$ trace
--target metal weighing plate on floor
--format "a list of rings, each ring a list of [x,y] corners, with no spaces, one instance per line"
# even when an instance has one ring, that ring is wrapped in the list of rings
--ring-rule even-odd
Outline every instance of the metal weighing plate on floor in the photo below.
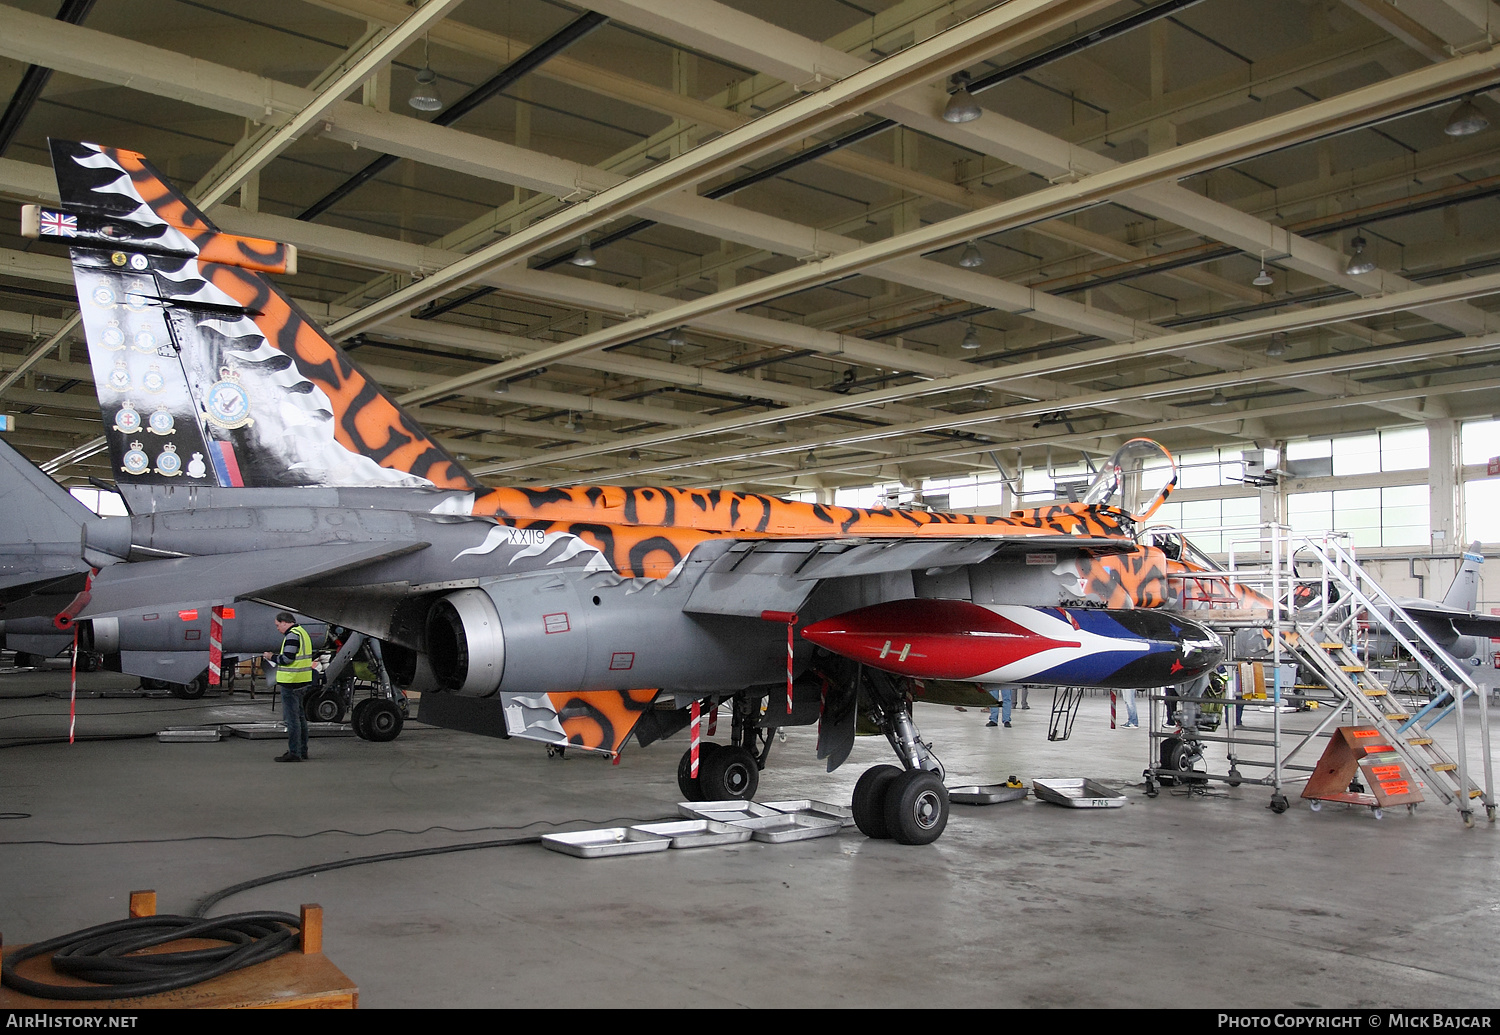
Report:
[[[754,840],[776,844],[828,836],[838,833],[842,828],[842,822],[839,818],[816,816],[805,813],[792,813],[737,820],[731,824],[749,829]]]
[[[820,817],[838,819],[843,827],[849,827],[855,825],[851,808],[808,799],[800,799],[759,803],[782,814],[803,814]]]
[[[219,727],[207,728],[196,727],[192,728],[171,728],[157,732],[157,740],[162,743],[183,743],[216,742],[220,740],[222,735]]]
[[[635,825],[629,829],[652,836],[669,838],[673,849],[698,848],[738,843],[750,840],[751,830],[713,820],[695,819]]]
[[[1127,804],[1127,798],[1102,784],[1090,779],[1051,779],[1047,780],[1033,780],[1032,787],[1038,799],[1062,806],[1073,808],[1118,808]]]
[[[680,815],[690,819],[704,819],[724,822],[780,815],[777,811],[757,803],[741,800],[721,800],[706,802],[679,802],[677,807]]]
[[[286,726],[279,722],[264,722],[260,723],[239,723],[226,725],[221,727],[227,734],[252,740],[285,739],[287,735]],[[344,737],[355,736],[352,726],[342,723],[309,723],[309,738]]]
[[[949,798],[951,803],[969,805],[987,805],[1001,803],[1023,799],[1027,793],[1025,787],[1014,787],[1003,784],[973,785],[953,787],[949,788]]]
[[[616,827],[545,835],[541,838],[543,846],[551,850],[587,859],[619,856],[664,851],[671,846],[671,838],[644,833],[632,828]]]

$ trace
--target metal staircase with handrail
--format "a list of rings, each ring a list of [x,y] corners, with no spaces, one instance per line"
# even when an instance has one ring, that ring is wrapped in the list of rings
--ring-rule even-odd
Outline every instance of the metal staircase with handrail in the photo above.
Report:
[[[1260,629],[1268,640],[1263,647],[1280,673],[1283,662],[1295,661],[1300,671],[1313,674],[1322,686],[1284,688],[1277,679],[1269,700],[1272,718],[1269,740],[1250,739],[1230,728],[1218,736],[1186,731],[1181,736],[1228,743],[1229,776],[1198,775],[1231,783],[1258,782],[1273,787],[1272,810],[1284,812],[1286,773],[1313,768],[1293,761],[1307,746],[1326,736],[1344,714],[1378,729],[1423,784],[1455,809],[1466,826],[1474,824],[1475,802],[1482,803],[1491,822],[1496,814],[1486,695],[1467,672],[1444,651],[1357,562],[1353,551],[1335,534],[1305,535],[1276,524],[1217,529],[1230,544],[1228,566],[1182,576],[1182,599],[1197,618],[1231,637],[1243,629]],[[1423,669],[1432,688],[1432,702],[1410,713],[1353,649],[1361,629],[1384,631]],[[1285,700],[1333,705],[1328,715],[1288,745],[1280,714]],[[1470,778],[1466,724],[1476,705],[1482,751],[1482,779]],[[1257,744],[1272,748],[1271,763],[1249,763],[1235,753],[1241,744]],[[1457,744],[1451,754],[1433,735],[1433,727],[1452,715]],[[1266,779],[1245,781],[1238,765],[1262,764],[1271,771]],[[1259,601],[1260,607],[1223,607],[1225,599]],[[1298,564],[1315,563],[1316,573],[1300,574]],[[1184,531],[1169,530],[1191,548]],[[1156,765],[1147,770],[1148,790]]]

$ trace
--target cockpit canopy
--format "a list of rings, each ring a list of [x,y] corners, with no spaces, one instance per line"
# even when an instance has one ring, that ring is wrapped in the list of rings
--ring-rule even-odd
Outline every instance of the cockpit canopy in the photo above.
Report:
[[[1176,485],[1177,475],[1175,464],[1170,453],[1157,442],[1144,438],[1127,440],[1101,468],[1083,500],[1086,504],[1111,507],[1127,514],[1136,522],[1144,521],[1154,513]]]

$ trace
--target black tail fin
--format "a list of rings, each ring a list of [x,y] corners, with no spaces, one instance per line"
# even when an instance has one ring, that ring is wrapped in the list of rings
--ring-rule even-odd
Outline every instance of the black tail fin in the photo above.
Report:
[[[60,212],[29,206],[23,213],[23,234],[67,239],[113,465],[122,487],[133,484],[251,486],[323,485],[476,488],[478,483],[264,275],[268,272],[295,272],[296,253],[290,246],[221,233],[139,153],[52,140],[52,156],[62,202]]]

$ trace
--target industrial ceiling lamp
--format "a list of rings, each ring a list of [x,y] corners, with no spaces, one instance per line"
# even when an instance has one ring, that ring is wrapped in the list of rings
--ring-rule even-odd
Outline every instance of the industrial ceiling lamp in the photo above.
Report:
[[[494,394],[501,395],[507,394],[510,390],[510,386],[509,382],[505,380],[501,380],[493,387]]]
[[[1473,101],[1473,94],[1464,98],[1454,110],[1444,128],[1445,134],[1456,137],[1472,135],[1486,129],[1490,125],[1489,121]]]
[[[629,462],[635,463],[641,461],[641,455],[638,449],[632,449],[628,455]]]
[[[674,327],[665,335],[665,340],[668,345],[675,347],[680,347],[686,345],[687,341],[683,336],[681,327]]]
[[[976,350],[980,348],[982,344],[972,323],[970,323],[967,328],[965,335],[961,343],[961,347],[966,350]]]
[[[1286,332],[1274,332],[1266,349],[1266,357],[1273,358],[1278,357],[1284,354],[1286,350],[1286,346],[1287,336]]]
[[[968,268],[976,268],[984,265],[985,260],[975,241],[970,239],[963,251],[958,262],[961,267]]]
[[[570,261],[573,265],[586,268],[596,266],[597,262],[590,244],[589,238],[586,234],[581,239],[580,245]]]
[[[1356,235],[1351,241],[1352,251],[1345,271],[1347,275],[1361,275],[1373,272],[1376,268],[1376,264],[1366,251],[1367,241],[1362,235]]]
[[[971,77],[965,71],[954,74],[951,81],[955,88],[942,114],[943,120],[952,123],[964,123],[978,119],[983,112],[967,88]]]
[[[1259,287],[1266,287],[1270,286],[1274,283],[1274,279],[1267,269],[1265,262],[1265,254],[1263,250],[1261,258],[1261,267],[1258,275],[1252,280],[1252,284]]]
[[[1228,405],[1228,401],[1221,391],[1216,390],[1209,401],[1209,405],[1213,407],[1223,407]]]
[[[434,112],[442,109],[443,104],[436,91],[435,85],[437,77],[430,64],[430,49],[428,41],[424,36],[424,66],[415,75],[416,86],[409,98],[409,106],[419,111]]]

